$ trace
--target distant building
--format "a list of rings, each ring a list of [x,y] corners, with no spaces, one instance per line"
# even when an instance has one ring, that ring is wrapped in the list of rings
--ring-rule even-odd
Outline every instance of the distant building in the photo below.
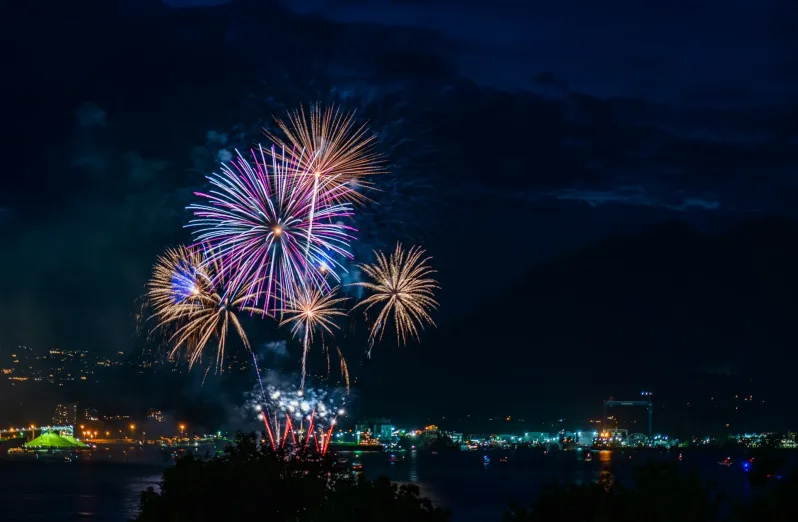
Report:
[[[528,443],[544,443],[550,441],[550,434],[547,432],[525,432],[522,441]]]
[[[391,424],[391,420],[386,418],[378,418],[362,421],[356,425],[356,431],[364,434],[368,434],[370,438],[379,440],[383,442],[389,442],[396,428]]]
[[[577,444],[580,446],[592,446],[594,438],[598,437],[599,432],[595,431],[578,431],[577,434]]]
[[[55,409],[52,421],[54,426],[77,425],[77,412],[78,408],[77,404],[58,404]]]
[[[97,409],[93,408],[86,408],[84,411],[84,416],[85,420],[90,421],[98,421],[99,419],[99,415]]]
[[[463,443],[463,433],[459,432],[444,431],[442,434],[453,443],[458,444]]]
[[[164,415],[161,410],[151,409],[148,412],[147,417],[156,421],[157,422],[163,422],[164,420]]]

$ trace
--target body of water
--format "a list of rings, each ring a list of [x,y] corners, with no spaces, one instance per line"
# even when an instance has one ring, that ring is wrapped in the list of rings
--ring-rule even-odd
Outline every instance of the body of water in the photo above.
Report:
[[[369,479],[384,474],[397,483],[415,483],[435,505],[452,508],[455,522],[498,522],[511,500],[525,505],[536,498],[541,488],[554,480],[578,484],[597,480],[602,472],[610,472],[616,481],[625,482],[632,480],[634,468],[650,458],[657,460],[676,460],[678,453],[594,452],[591,462],[585,462],[585,451],[531,453],[525,456],[507,453],[508,462],[499,462],[503,454],[491,453],[486,466],[483,452],[425,453],[410,452],[400,462],[391,462],[387,453],[340,454],[352,460],[361,462]],[[92,462],[55,464],[0,461],[0,520],[15,520],[59,522],[71,521],[120,522],[135,516],[141,492],[149,486],[158,486],[164,468],[150,465]],[[702,477],[715,482],[735,498],[748,494],[748,482],[740,465],[725,467],[716,464],[724,455],[708,452],[686,454],[681,466],[697,468]]]

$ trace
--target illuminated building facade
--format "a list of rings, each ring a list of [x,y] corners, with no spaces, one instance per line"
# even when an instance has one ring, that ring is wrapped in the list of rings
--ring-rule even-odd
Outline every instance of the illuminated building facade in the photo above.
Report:
[[[62,426],[71,425],[77,425],[77,412],[78,408],[77,404],[58,404],[55,409],[52,421],[54,425]]]
[[[360,434],[362,434],[369,438],[378,440],[382,442],[389,442],[396,428],[391,424],[391,420],[386,418],[378,418],[364,421],[356,425],[356,431]]]

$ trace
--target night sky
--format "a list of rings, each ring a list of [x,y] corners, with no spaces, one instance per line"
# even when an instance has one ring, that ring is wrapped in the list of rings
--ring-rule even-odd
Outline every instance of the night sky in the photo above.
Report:
[[[350,365],[359,378],[358,399],[362,412],[410,421],[515,415],[543,420],[566,416],[578,421],[601,414],[600,399],[654,390],[656,399],[682,416],[679,405],[690,399],[747,388],[774,401],[757,422],[780,427],[797,419],[779,406],[798,364],[794,331],[798,227],[793,221],[798,195],[798,12],[789,0],[687,2],[466,0],[234,2],[194,9],[177,0],[39,2],[2,21],[4,39],[11,38],[2,95],[6,132],[0,211],[1,262],[0,359],[16,344],[138,354],[145,342],[134,334],[136,306],[155,258],[165,247],[189,240],[186,206],[214,164],[209,130],[227,134],[245,146],[260,138],[256,129],[287,108],[314,101],[342,103],[369,118],[394,166],[376,209],[359,218],[363,236],[358,255],[402,241],[424,243],[441,278],[439,328],[405,349],[385,341],[368,360],[352,345]],[[200,388],[190,380],[172,386],[183,399],[168,402],[178,410],[199,394],[212,403],[219,383]],[[255,345],[287,337],[287,333],[255,325]],[[152,388],[136,405],[158,403],[165,388]]]

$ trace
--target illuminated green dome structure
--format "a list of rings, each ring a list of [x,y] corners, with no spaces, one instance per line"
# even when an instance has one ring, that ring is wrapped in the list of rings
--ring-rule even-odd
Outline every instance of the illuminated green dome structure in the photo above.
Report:
[[[63,436],[53,432],[45,432],[27,443],[23,446],[28,449],[44,449],[48,448],[67,449],[87,448],[89,446],[69,435],[65,435]]]

